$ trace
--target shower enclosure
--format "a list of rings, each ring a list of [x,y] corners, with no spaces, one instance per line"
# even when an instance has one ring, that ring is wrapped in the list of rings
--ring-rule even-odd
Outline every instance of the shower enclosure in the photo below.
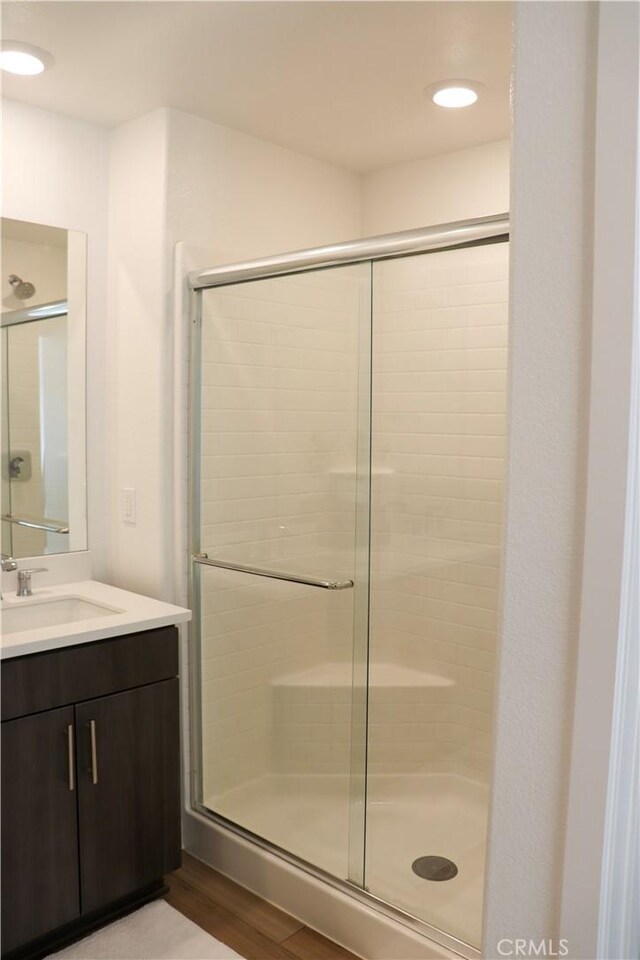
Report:
[[[490,764],[493,672],[498,612],[506,375],[508,218],[498,216],[317,249],[193,274],[191,391],[192,715],[192,803],[203,814],[461,951],[479,946]]]

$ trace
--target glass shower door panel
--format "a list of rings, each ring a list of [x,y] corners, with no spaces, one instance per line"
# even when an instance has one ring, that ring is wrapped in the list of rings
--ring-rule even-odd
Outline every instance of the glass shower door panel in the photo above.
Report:
[[[508,244],[501,243],[375,263],[373,274],[373,358],[371,587],[368,744],[366,884],[370,892],[459,939],[478,947],[480,941],[487,806],[490,766],[492,691],[498,614],[506,386]]]
[[[354,693],[354,669],[364,670],[367,636],[360,595],[364,555],[367,559],[368,529],[362,529],[362,493],[368,496],[368,443],[369,410],[368,361],[363,371],[360,354],[368,356],[370,329],[370,265],[356,265],[239,284],[202,292],[201,353],[199,552],[234,569],[195,563],[194,574],[199,595],[201,652],[201,800],[205,807],[338,877],[362,881],[363,837],[353,840],[352,822],[363,814],[364,768],[352,761],[352,726],[357,719],[364,738],[364,703]]]

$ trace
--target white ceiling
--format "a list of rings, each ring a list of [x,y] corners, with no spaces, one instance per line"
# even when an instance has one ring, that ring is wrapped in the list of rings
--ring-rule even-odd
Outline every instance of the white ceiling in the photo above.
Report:
[[[270,0],[181,0],[130,2],[7,0],[2,6],[2,37],[34,43],[54,54],[56,67],[37,77],[3,77],[4,96],[110,126],[160,107],[175,107],[349,169],[362,171],[508,137],[509,111],[511,4],[507,2],[369,0],[286,0],[277,3]],[[447,78],[478,80],[487,87],[476,106],[456,111],[440,109],[422,96],[426,85]]]

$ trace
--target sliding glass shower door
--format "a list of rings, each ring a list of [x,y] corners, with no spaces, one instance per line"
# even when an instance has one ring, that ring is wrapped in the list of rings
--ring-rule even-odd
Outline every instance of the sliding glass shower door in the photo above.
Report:
[[[499,610],[506,396],[508,249],[505,218],[491,218],[354,244],[363,261],[310,268],[309,262],[339,260],[339,248],[299,255],[297,272],[283,273],[283,262],[261,263],[218,270],[194,296],[192,457],[194,652],[196,806],[342,882],[379,908],[394,911],[457,952],[480,943],[491,752],[492,695]]]
[[[200,645],[196,676],[201,710],[197,797],[204,807],[339,878],[363,884],[369,507],[371,264],[356,264],[203,290],[195,335],[196,411],[194,465],[198,494],[194,508],[194,593]]]

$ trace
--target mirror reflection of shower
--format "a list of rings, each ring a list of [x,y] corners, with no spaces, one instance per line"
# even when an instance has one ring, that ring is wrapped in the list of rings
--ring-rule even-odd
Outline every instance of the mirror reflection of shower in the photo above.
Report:
[[[8,278],[9,283],[13,289],[13,295],[19,300],[23,301],[29,299],[35,295],[36,289],[33,283],[22,280],[17,274],[11,274]]]
[[[2,553],[18,558],[86,549],[86,518],[84,428],[85,283],[86,243],[83,235],[58,227],[1,217],[0,234],[3,270],[0,279],[0,440],[0,537]]]

